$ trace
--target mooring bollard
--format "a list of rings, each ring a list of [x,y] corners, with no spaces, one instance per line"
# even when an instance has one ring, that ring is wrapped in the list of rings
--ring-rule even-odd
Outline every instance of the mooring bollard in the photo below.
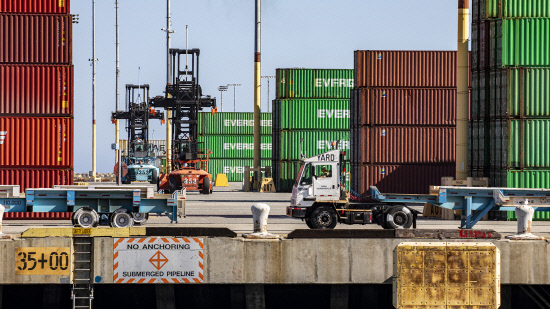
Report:
[[[267,221],[270,209],[270,206],[264,203],[257,203],[252,206],[251,209],[253,216],[254,232],[250,234],[243,234],[243,237],[247,238],[270,239],[274,239],[279,238],[279,235],[272,234],[267,231]]]
[[[2,222],[3,216],[5,209],[5,208],[1,203],[0,205],[0,239],[11,239],[12,237],[11,235],[5,234],[2,231]]]
[[[515,210],[518,226],[518,235],[506,236],[507,239],[518,240],[541,240],[545,237],[540,237],[532,234],[531,232],[532,226],[532,222],[534,213],[534,209],[528,205],[529,201],[526,198],[522,205],[517,206]]]

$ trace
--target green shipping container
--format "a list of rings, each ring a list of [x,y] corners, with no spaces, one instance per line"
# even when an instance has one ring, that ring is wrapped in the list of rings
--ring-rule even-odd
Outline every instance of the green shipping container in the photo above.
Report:
[[[507,154],[508,166],[512,168],[540,167],[550,167],[550,119],[539,120],[508,120],[507,125],[509,142],[507,144],[508,149]]]
[[[199,135],[209,135],[213,134],[218,135],[254,135],[254,113],[246,112],[219,112],[212,115],[209,111],[208,113],[200,113],[198,127],[199,125]],[[261,135],[270,135],[272,132],[272,113],[261,113]]]
[[[490,58],[496,58],[491,63],[492,67],[498,68],[512,66],[535,67],[550,66],[550,18],[524,18],[520,19],[501,19],[491,22],[491,27],[496,27],[496,29],[490,32],[492,37],[489,38],[497,44],[490,44]]]
[[[242,182],[244,178],[244,167],[247,166],[253,167],[253,159],[252,158],[248,159],[213,159],[209,160],[208,167],[208,171],[212,176],[215,180],[216,174],[226,174],[229,182]],[[272,160],[261,160],[261,166],[264,167],[271,166]]]
[[[331,143],[340,140],[341,142],[339,148],[345,151],[350,151],[350,131],[282,131],[274,133],[280,136],[274,138],[274,140],[278,140],[279,142],[273,146],[273,151],[278,153],[273,155],[277,160],[286,161],[301,160],[301,153],[302,153],[309,157],[323,153],[332,149]]]
[[[274,130],[302,130],[306,129],[317,130],[348,130],[350,127],[350,99],[291,99],[289,100],[273,100],[273,107],[274,121],[273,126]]]
[[[350,90],[353,88],[354,76],[352,69],[276,69],[276,99],[295,99],[299,98],[320,99],[328,99],[332,98],[345,99],[350,99]]]
[[[538,118],[550,118],[550,68],[507,68],[493,71],[492,77],[496,79],[494,83],[496,96],[491,111],[491,118],[521,117]]]
[[[533,217],[533,221],[550,221],[550,211],[535,211]],[[507,214],[507,221],[517,221],[517,217],[515,211],[508,211]]]
[[[550,2],[547,0],[478,0],[480,5],[480,17],[483,19],[498,18],[515,18],[538,17],[550,17]]]
[[[204,142],[204,147],[213,152],[208,157],[215,159],[219,158],[230,159],[254,158],[254,135],[207,135],[205,136],[199,136],[199,142]],[[261,155],[262,159],[272,159],[272,135],[261,135]]]

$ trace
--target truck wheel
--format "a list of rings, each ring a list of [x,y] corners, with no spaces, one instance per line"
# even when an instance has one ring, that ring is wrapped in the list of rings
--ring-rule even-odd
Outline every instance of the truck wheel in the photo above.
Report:
[[[128,173],[127,176],[123,179],[122,183],[125,184],[131,184],[131,181],[130,176]]]
[[[410,228],[412,224],[413,218],[412,212],[405,206],[396,206],[390,209],[386,215],[385,227],[391,229],[406,228]]]
[[[152,177],[151,184],[157,184],[158,182],[158,174],[156,170],[153,170],[152,173]]]
[[[206,194],[210,194],[210,185],[211,183],[209,178],[207,177],[206,176],[203,180],[203,187],[201,191],[201,193]]]
[[[176,191],[176,186],[174,182],[173,182],[171,178],[169,178],[168,183],[169,181],[169,186],[168,193],[171,194]]]
[[[334,229],[337,223],[337,215],[333,209],[329,207],[322,206],[315,209],[309,218],[311,224],[313,229]]]
[[[305,218],[305,222],[307,226],[311,229],[315,229],[314,228],[309,218]]]

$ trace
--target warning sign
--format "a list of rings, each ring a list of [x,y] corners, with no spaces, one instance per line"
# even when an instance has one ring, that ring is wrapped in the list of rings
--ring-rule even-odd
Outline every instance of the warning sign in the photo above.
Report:
[[[204,257],[203,248],[203,238],[177,238],[156,237],[152,238],[114,238],[114,272],[113,283],[203,283],[203,261]]]

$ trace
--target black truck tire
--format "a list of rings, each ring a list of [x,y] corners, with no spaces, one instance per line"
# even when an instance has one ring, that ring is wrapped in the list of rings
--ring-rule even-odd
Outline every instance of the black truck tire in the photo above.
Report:
[[[312,226],[312,229],[334,229],[337,224],[337,215],[333,208],[325,206],[321,206],[314,209],[311,214],[309,218],[308,218]]]
[[[413,222],[413,215],[411,211],[405,206],[398,205],[400,206],[395,206],[388,211],[385,216],[386,218],[384,225],[381,225],[385,228],[391,229],[406,228],[410,228]]]
[[[203,187],[201,191],[201,193],[206,194],[210,194],[211,192],[210,188],[211,184],[210,178],[206,177],[203,180]]]
[[[310,217],[306,218],[305,217],[305,222],[307,226],[311,229],[315,229],[314,228],[309,218]]]
[[[152,173],[152,177],[151,184],[157,184],[158,182],[158,174],[156,170],[153,170]]]

